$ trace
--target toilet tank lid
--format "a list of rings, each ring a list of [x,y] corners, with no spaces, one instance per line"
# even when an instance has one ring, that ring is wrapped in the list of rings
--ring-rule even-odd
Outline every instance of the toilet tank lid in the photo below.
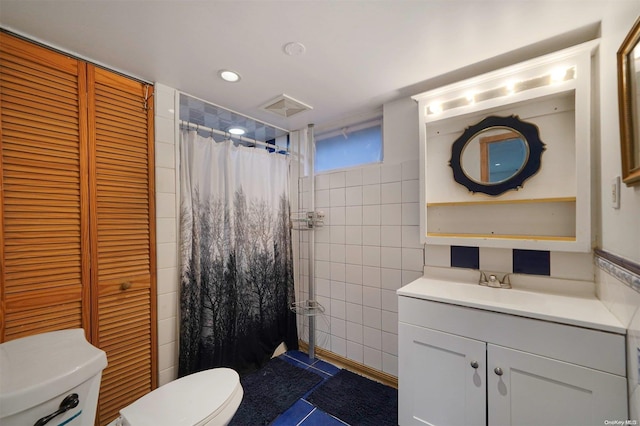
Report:
[[[71,329],[44,333],[13,340],[0,344],[0,418],[17,413],[46,401],[75,387],[100,373],[107,366],[106,353],[87,342],[83,329]]]

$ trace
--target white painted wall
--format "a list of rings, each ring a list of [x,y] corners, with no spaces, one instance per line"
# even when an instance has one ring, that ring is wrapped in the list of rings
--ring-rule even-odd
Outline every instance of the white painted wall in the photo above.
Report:
[[[634,4],[622,3],[618,6],[612,6],[602,22],[602,39],[600,51],[600,80],[601,114],[600,137],[601,192],[602,196],[601,217],[602,224],[601,245],[603,249],[636,262],[640,262],[640,185],[630,188],[622,184],[620,210],[612,209],[609,196],[611,180],[621,174],[619,118],[618,111],[616,53],[626,35],[640,14],[640,2]]]
[[[640,186],[631,187],[621,186],[620,210],[612,208],[610,198],[611,181],[615,177],[621,175],[620,142],[617,89],[616,53],[625,37],[640,14],[640,3],[612,2],[602,21],[602,33],[600,49],[600,107],[599,136],[600,144],[598,148],[599,162],[599,180],[595,189],[600,193],[599,215],[600,247],[604,250],[640,264]],[[600,298],[628,329],[627,340],[627,364],[629,391],[629,417],[636,420],[640,419],[640,390],[638,374],[638,348],[640,348],[640,294],[637,287],[630,286],[628,281],[623,282],[617,277],[599,267],[596,271],[596,281]]]
[[[414,160],[418,159],[419,151],[418,104],[410,98],[405,98],[388,103],[383,106],[383,163],[388,165],[401,163],[405,161]]]

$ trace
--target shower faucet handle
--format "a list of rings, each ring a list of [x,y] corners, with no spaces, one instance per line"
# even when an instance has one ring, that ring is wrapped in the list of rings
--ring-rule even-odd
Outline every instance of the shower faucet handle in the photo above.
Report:
[[[310,211],[306,213],[307,218],[308,228],[312,229],[315,228],[323,227],[324,225],[324,221],[325,215],[323,211]]]

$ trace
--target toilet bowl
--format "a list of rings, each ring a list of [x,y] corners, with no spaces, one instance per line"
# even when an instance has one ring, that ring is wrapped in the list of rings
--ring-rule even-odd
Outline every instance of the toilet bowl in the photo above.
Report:
[[[108,426],[215,426],[228,424],[238,408],[243,396],[243,389],[239,380],[239,376],[234,370],[227,368],[216,368],[192,374],[168,383],[147,394],[126,407],[120,410],[120,417]]]

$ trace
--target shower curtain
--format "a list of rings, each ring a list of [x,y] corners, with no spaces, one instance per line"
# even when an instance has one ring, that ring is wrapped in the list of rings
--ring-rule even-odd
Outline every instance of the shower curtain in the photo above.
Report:
[[[242,373],[253,371],[268,361],[275,348],[284,341],[289,349],[297,349],[296,315],[288,308],[294,299],[293,265],[289,219],[289,201],[288,156],[269,153],[265,150],[234,145],[231,141],[217,142],[186,130],[181,132],[181,214],[180,246],[181,308],[179,376],[210,368],[222,366],[231,367]]]

